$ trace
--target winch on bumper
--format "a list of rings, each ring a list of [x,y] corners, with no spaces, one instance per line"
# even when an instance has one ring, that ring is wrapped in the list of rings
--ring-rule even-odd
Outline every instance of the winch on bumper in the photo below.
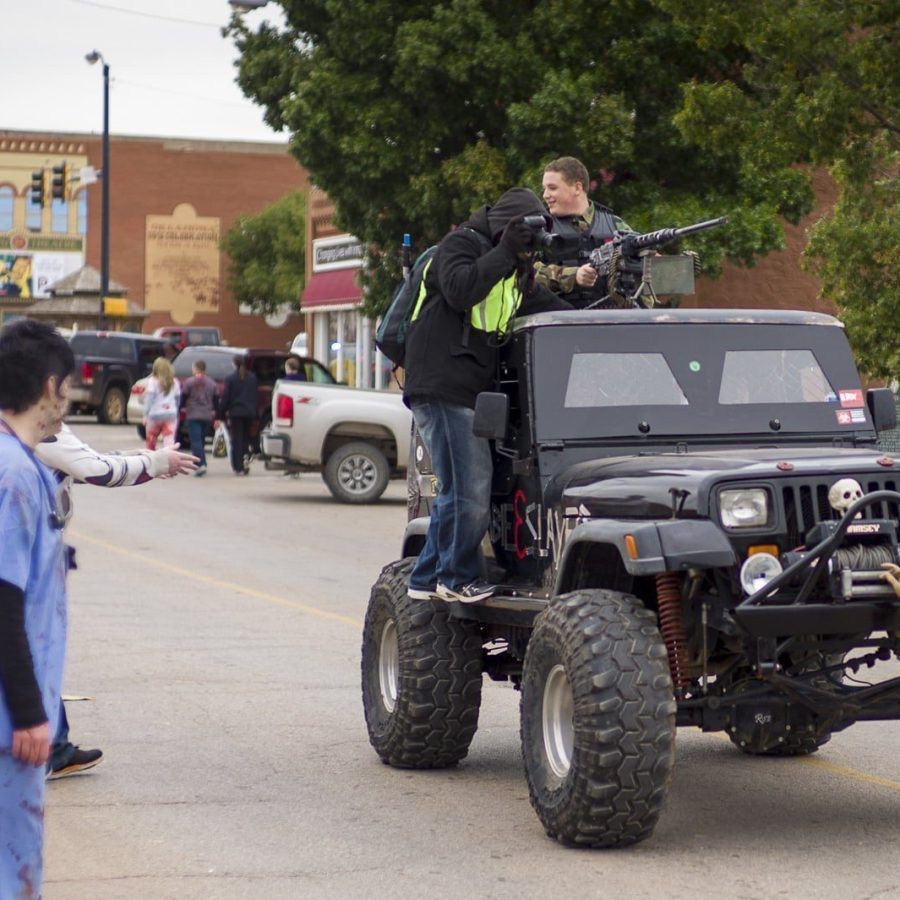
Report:
[[[778,563],[784,570],[768,579],[733,610],[734,619],[746,632],[756,637],[775,637],[799,634],[838,634],[900,631],[900,598],[884,576],[887,566],[900,564],[896,522],[887,519],[865,520],[856,518],[860,511],[879,502],[899,503],[900,493],[892,491],[876,491],[860,498],[850,505],[840,522],[824,522],[814,527],[806,537],[811,549],[784,553]]]

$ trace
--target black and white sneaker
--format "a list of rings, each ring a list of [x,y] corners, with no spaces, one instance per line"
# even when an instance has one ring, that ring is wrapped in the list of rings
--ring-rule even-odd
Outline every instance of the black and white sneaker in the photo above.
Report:
[[[450,602],[473,603],[483,600],[493,595],[496,590],[496,586],[481,579],[476,579],[458,588],[453,589],[443,584],[437,584],[437,596],[441,599]]]
[[[437,594],[435,587],[427,588],[420,588],[409,586],[407,592],[410,599],[417,600],[429,600],[440,599]]]
[[[46,780],[55,780],[77,774],[93,768],[103,761],[103,755],[101,750],[97,749],[83,750],[76,745],[65,762],[52,768],[47,772]]]

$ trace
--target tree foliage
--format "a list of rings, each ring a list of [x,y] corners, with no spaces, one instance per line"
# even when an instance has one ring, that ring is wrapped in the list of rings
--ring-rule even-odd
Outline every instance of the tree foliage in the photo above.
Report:
[[[237,15],[228,28],[240,51],[238,82],[246,94],[264,106],[268,123],[291,134],[292,151],[336,204],[341,225],[371,246],[374,261],[369,312],[379,312],[396,277],[396,250],[403,232],[410,232],[419,248],[429,245],[477,206],[517,183],[538,188],[544,163],[561,154],[584,159],[596,182],[593,195],[642,231],[727,214],[730,225],[695,236],[689,245],[701,252],[706,272],[718,272],[723,255],[745,266],[783,244],[783,221],[797,222],[814,206],[809,173],[816,166],[831,166],[843,192],[834,214],[816,228],[809,254],[829,294],[847,314],[859,350],[896,302],[896,169],[898,101],[897,0],[554,0],[280,0],[286,25],[249,30]],[[874,374],[881,365],[867,355],[865,365]]]
[[[259,214],[239,216],[222,239],[222,248],[229,257],[226,278],[236,303],[249,305],[256,313],[271,314],[286,306],[297,312],[305,277],[305,218],[306,194],[298,191],[287,195],[264,209]]]
[[[873,377],[900,374],[900,346],[892,334],[900,318],[900,197],[897,180],[900,165],[900,2],[894,0],[709,0],[657,0],[682,26],[695,28],[697,45],[742,62],[721,79],[696,79],[684,87],[684,106],[675,119],[684,138],[712,151],[735,148],[746,178],[799,178],[811,167],[828,166],[839,190],[837,205],[812,228],[806,254],[807,265],[822,278],[823,294],[838,306],[862,367]]]
[[[748,179],[731,147],[704,146],[684,136],[673,120],[682,105],[681,83],[717,76],[738,64],[717,49],[699,47],[694,32],[649,0],[281,0],[286,22],[282,28],[264,24],[252,32],[237,15],[229,29],[240,51],[238,82],[246,94],[263,105],[268,123],[291,134],[292,151],[336,204],[340,224],[370,245],[375,260],[370,311],[381,309],[397,276],[396,249],[406,231],[422,249],[477,207],[516,183],[539,187],[543,163],[559,155],[574,155],[585,161],[597,183],[593,196],[614,208],[636,228],[649,229],[728,214],[730,227],[696,236],[690,245],[702,253],[706,270],[717,271],[724,253],[746,264],[783,243],[780,215],[794,219],[811,207],[812,194],[805,179],[759,173]]]

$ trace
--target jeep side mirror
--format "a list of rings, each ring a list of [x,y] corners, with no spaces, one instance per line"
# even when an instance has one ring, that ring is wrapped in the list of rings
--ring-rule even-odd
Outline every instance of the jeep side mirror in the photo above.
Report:
[[[891,430],[897,426],[897,410],[892,391],[888,388],[872,388],[867,391],[867,405],[873,421],[876,432]]]
[[[480,392],[476,399],[473,432],[475,436],[495,440],[503,440],[506,436],[508,427],[509,411],[509,397],[505,393],[491,392]]]

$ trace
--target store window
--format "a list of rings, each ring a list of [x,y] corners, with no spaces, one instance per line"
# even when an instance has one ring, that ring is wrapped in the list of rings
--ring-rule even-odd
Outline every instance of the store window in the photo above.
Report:
[[[14,192],[12,188],[8,186],[4,186],[0,188],[0,231],[11,231],[14,226]]]
[[[77,205],[77,230],[79,235],[85,235],[87,232],[88,210],[88,192],[82,189],[77,195],[76,201]]]
[[[65,234],[68,230],[68,205],[63,199],[53,199],[51,209],[51,232],[59,234]]]
[[[40,232],[42,225],[42,207],[32,202],[29,194],[26,198],[26,213],[25,220],[26,228],[31,231]]]
[[[334,378],[349,385],[356,385],[356,360],[357,314],[354,310],[328,313],[328,354],[326,364]]]

